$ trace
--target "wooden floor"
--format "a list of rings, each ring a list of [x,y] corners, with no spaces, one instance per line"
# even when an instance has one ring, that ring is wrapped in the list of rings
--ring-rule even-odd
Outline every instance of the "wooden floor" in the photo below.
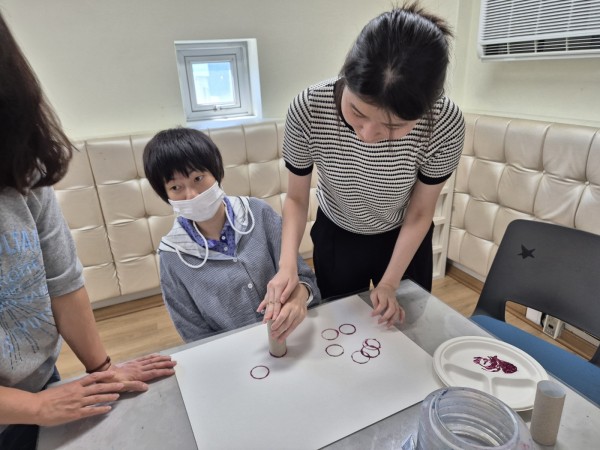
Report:
[[[113,306],[95,311],[98,329],[104,345],[114,361],[125,361],[138,356],[171,348],[183,343],[172,323],[160,296],[155,296],[126,304]],[[451,276],[447,276],[434,281],[432,293],[446,303],[465,316],[470,316],[474,309],[479,295],[477,283],[470,287]],[[58,360],[57,365],[63,379],[82,374],[84,369],[65,342]],[[507,321],[514,324],[548,340],[549,338],[513,314],[507,314]]]

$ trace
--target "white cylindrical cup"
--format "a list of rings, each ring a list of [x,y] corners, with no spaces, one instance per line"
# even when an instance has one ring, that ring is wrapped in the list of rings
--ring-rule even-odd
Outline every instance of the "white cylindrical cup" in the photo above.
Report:
[[[287,348],[285,340],[281,343],[272,337],[271,327],[273,320],[267,320],[267,326],[269,342],[269,351],[272,356],[279,358],[283,357],[287,352]]]
[[[531,434],[534,440],[540,444],[547,446],[555,445],[557,439],[563,407],[565,401],[566,393],[564,389],[556,382],[549,380],[543,380],[537,383],[537,388],[532,415],[530,429]]]

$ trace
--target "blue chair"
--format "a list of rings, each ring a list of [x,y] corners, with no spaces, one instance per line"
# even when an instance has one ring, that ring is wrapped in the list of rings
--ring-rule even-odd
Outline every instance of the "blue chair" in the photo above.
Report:
[[[517,347],[532,355],[549,373],[600,406],[600,348],[589,361],[519,329],[505,322],[506,301],[511,301],[537,310],[559,319],[600,339],[600,235],[548,223],[526,220],[514,220],[507,228],[484,284],[479,300],[471,319],[501,340]]]

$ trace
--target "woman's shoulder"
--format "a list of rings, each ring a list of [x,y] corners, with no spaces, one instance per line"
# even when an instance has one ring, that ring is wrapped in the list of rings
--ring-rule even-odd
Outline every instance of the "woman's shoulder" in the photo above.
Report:
[[[334,89],[336,81],[340,78],[336,77],[328,79],[322,81],[311,85],[306,88],[297,95],[295,103],[310,103],[320,99],[328,99],[333,98]]]
[[[453,100],[446,96],[442,96],[435,103],[433,108],[436,115],[451,115],[460,114],[462,117],[462,112],[458,106]]]
[[[308,136],[311,132],[311,126],[314,121],[321,121],[325,118],[329,118],[336,117],[334,89],[337,78],[331,78],[309,86],[297,95],[290,104],[286,120],[286,129],[295,127],[300,130]]]
[[[454,103],[449,97],[443,96],[435,104],[433,110],[435,118],[435,126],[438,130],[443,129],[447,130],[448,132],[455,131],[461,131],[464,127],[464,118],[462,112],[456,103]]]
[[[13,200],[18,203],[25,201],[34,218],[37,217],[41,214],[49,212],[56,213],[59,209],[56,199],[54,188],[48,186],[31,189],[28,193],[24,195],[14,191]]]
[[[433,109],[436,116],[443,118],[444,117],[454,117],[459,118],[461,121],[463,116],[461,110],[457,104],[453,100],[446,96],[443,96],[436,102]]]
[[[333,92],[335,87],[336,82],[339,80],[339,77],[333,77],[319,82],[308,87],[311,92],[328,93]]]

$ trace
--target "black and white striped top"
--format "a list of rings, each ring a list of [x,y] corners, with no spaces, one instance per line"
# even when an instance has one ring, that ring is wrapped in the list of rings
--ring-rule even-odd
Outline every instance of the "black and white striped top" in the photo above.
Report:
[[[358,234],[375,234],[391,230],[402,224],[412,189],[417,179],[428,184],[438,184],[449,178],[458,164],[464,141],[464,122],[461,110],[449,99],[444,97],[437,101],[433,109],[434,125],[432,131],[424,119],[419,122],[408,135],[398,140],[388,140],[373,144],[363,143],[354,132],[338,115],[334,99],[334,87],[336,79],[330,79],[307,88],[295,98],[289,108],[286,120],[283,147],[283,155],[287,168],[293,173],[301,176],[311,174],[314,163],[318,170],[317,196],[320,208],[335,223],[342,228]]]

